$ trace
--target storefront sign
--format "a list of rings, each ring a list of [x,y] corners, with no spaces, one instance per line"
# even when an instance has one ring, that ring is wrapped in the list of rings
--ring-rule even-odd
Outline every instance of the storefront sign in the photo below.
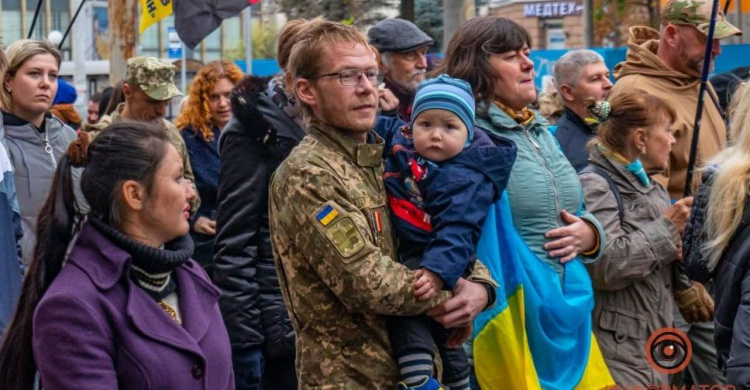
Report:
[[[524,17],[551,18],[555,18],[567,16],[574,16],[581,15],[583,10],[583,5],[575,2],[545,2],[541,3],[531,3],[524,6]]]

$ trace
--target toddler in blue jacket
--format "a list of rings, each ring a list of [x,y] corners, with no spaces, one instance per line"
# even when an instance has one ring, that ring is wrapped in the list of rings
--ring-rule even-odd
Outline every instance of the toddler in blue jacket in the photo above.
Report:
[[[414,287],[416,297],[421,300],[431,299],[441,289],[452,290],[460,277],[470,274],[475,260],[475,251],[488,210],[505,189],[516,154],[516,146],[511,140],[494,141],[474,126],[475,102],[470,85],[462,80],[441,75],[421,83],[414,99],[411,116],[412,123],[407,125],[396,118],[380,117],[375,130],[386,140],[384,181],[392,214],[392,222],[398,238],[398,261],[417,271]],[[434,345],[438,348],[443,364],[443,383],[452,390],[469,388],[469,367],[466,355],[461,346],[453,347],[455,337],[449,342],[452,332],[425,315],[411,317],[389,317],[388,327],[392,348],[401,373],[400,389],[436,389],[440,386],[432,376]],[[463,329],[462,333],[468,336],[471,329]]]

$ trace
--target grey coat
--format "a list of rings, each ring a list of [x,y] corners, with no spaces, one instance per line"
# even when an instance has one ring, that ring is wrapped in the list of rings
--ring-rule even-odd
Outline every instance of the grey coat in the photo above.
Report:
[[[68,146],[76,137],[76,132],[52,115],[48,115],[45,119],[45,132],[41,133],[35,126],[28,122],[7,112],[3,112],[5,135],[10,159],[14,169],[14,177],[18,202],[22,219],[23,237],[21,241],[22,260],[27,267],[30,263],[36,239],[36,224],[39,211],[48,197],[58,160],[67,153]],[[79,180],[80,170],[75,170],[74,179]],[[52,149],[48,152],[44,151],[47,141]]]
[[[606,180],[596,173],[584,173],[579,176],[583,186],[586,207],[600,222],[605,230],[608,240],[603,254],[597,263],[587,264],[595,291],[595,307],[593,313],[593,329],[605,360],[615,381],[622,386],[660,384],[668,384],[668,376],[651,369],[644,352],[647,340],[656,330],[673,325],[673,289],[688,287],[687,277],[677,269],[676,256],[678,245],[681,239],[677,227],[663,215],[670,205],[668,192],[654,180],[647,186],[643,186],[622,164],[609,160],[598,150],[594,150],[588,161],[604,170],[612,178],[620,193],[624,210],[623,217],[620,221],[617,201]]]

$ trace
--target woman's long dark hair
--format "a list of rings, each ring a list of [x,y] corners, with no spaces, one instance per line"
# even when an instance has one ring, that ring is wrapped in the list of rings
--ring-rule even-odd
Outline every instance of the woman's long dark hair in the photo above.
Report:
[[[111,125],[103,131],[91,145],[81,137],[72,144],[67,155],[62,157],[58,164],[49,195],[40,212],[37,227],[37,240],[31,265],[25,279],[13,319],[5,334],[0,351],[0,390],[27,390],[33,388],[36,369],[32,346],[34,312],[42,297],[62,268],[68,247],[73,237],[75,224],[84,216],[76,201],[74,192],[73,167],[85,167],[81,175],[81,189],[90,209],[88,215],[118,228],[121,220],[119,191],[123,183],[128,180],[139,181],[150,193],[156,172],[167,151],[168,136],[159,128],[149,124],[128,122]]]

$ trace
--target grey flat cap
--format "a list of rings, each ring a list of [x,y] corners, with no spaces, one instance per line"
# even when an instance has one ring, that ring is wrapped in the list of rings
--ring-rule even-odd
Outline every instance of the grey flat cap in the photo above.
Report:
[[[371,45],[372,45],[381,52],[401,52],[410,51],[421,46],[434,44],[434,40],[412,23],[406,20],[397,18],[389,18],[379,22],[368,31],[368,37]]]

